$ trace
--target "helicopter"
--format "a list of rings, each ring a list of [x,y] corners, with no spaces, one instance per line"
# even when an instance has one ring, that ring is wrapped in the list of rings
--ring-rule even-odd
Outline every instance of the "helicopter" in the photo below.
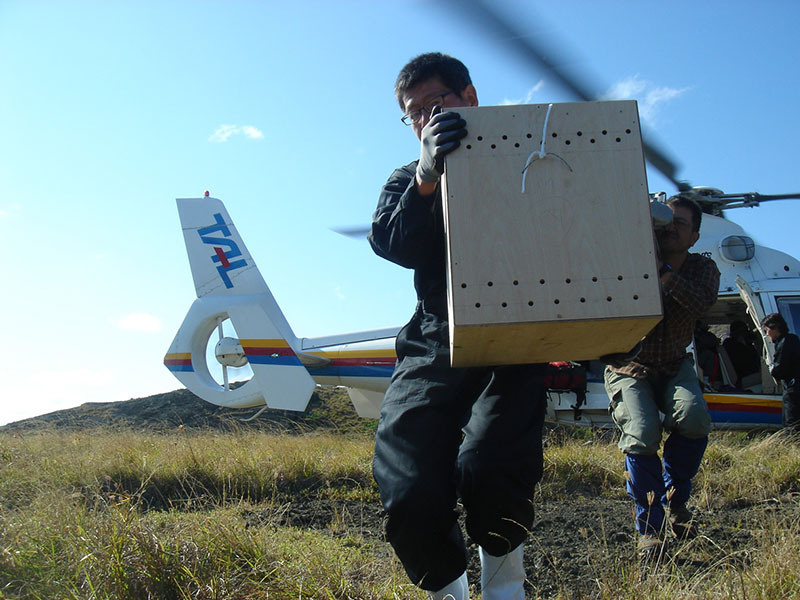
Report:
[[[221,201],[206,194],[201,198],[177,200],[197,296],[166,355],[164,364],[188,389],[213,404],[233,408],[254,408],[267,409],[304,410],[316,385],[345,387],[358,415],[375,419],[395,365],[394,340],[398,327],[313,338],[297,337],[282,312]],[[765,195],[754,192],[727,195],[717,188],[692,186],[679,178],[677,166],[654,145],[643,142],[644,158],[681,191],[693,193],[704,214],[701,235],[693,250],[714,259],[721,273],[718,301],[704,318],[698,334],[709,333],[718,340],[732,334],[732,327],[743,322],[759,366],[745,375],[739,373],[724,344],[715,343],[709,363],[697,341],[688,350],[693,353],[714,427],[723,428],[778,428],[781,423],[781,395],[768,370],[772,345],[760,335],[760,319],[767,313],[780,311],[793,331],[800,327],[800,261],[784,253],[756,244],[744,229],[724,217],[724,210],[757,206],[766,201],[800,198],[800,194]],[[554,378],[548,392],[547,419],[553,422],[605,427],[611,425],[600,360],[580,364],[586,379],[565,385]],[[477,0],[461,3],[462,13],[508,43],[511,50],[548,72],[585,102],[597,99],[584,84],[560,69],[549,51],[522,34],[487,5]],[[229,371],[247,366],[252,370],[252,377],[242,385],[231,385]],[[651,202],[663,203],[667,193],[651,193]],[[226,335],[224,324],[230,320],[236,335]],[[218,339],[209,354],[210,340],[215,333]],[[221,367],[221,381],[211,373]]]
[[[184,386],[208,402],[228,408],[265,408],[304,411],[316,385],[345,388],[359,417],[378,418],[383,395],[389,384],[396,360],[393,340],[401,327],[395,327],[314,338],[296,337],[222,202],[206,193],[202,198],[180,198],[177,203],[197,296],[165,357],[164,364]],[[735,323],[747,323],[759,362],[758,370],[741,377],[722,343],[713,347],[714,363],[706,372],[699,372],[714,426],[722,428],[778,428],[781,423],[781,396],[767,369],[772,347],[760,336],[752,335],[767,312],[781,312],[792,328],[800,323],[800,261],[784,253],[755,244],[741,227],[709,211],[704,216],[701,237],[693,249],[715,260],[721,273],[718,300],[704,318],[705,326],[721,333]],[[600,361],[587,361],[585,386],[565,387],[555,381],[549,386],[547,416],[552,422],[602,427],[611,425]],[[716,190],[698,187],[695,191],[705,209],[749,205],[757,200],[746,194],[728,194],[722,199]],[[232,385],[228,370],[250,366],[253,376],[242,385]],[[223,324],[230,320],[239,337],[225,335]],[[697,364],[703,364],[698,343],[693,346]],[[206,351],[215,333],[217,338],[211,358]],[[221,383],[211,372],[218,366],[222,371]],[[662,193],[652,200],[663,203],[667,196]]]

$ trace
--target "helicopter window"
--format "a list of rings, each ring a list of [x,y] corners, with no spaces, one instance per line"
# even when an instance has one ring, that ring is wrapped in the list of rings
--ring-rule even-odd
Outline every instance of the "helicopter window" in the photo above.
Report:
[[[780,314],[784,317],[791,332],[797,333],[800,326],[800,297],[779,297],[777,300],[777,304]]]
[[[734,236],[728,236],[723,239],[720,246],[721,253],[724,258],[731,261],[746,261],[754,258],[755,248],[753,240],[747,236],[742,236],[736,235]]]

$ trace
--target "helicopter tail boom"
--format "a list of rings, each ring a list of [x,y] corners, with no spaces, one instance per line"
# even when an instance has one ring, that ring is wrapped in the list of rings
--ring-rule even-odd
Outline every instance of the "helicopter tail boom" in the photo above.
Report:
[[[203,198],[177,200],[178,208],[197,296],[164,359],[165,366],[192,392],[211,403],[232,408],[254,407],[266,404],[270,408],[303,411],[315,387],[314,381],[301,362],[301,343],[293,332],[250,255],[222,202],[207,195]],[[227,367],[238,367],[250,363],[254,375],[246,384],[236,387],[228,383]],[[209,340],[217,332],[219,339],[213,352],[223,374],[221,385],[212,375],[207,359]],[[223,337],[222,323],[229,318],[239,338]]]

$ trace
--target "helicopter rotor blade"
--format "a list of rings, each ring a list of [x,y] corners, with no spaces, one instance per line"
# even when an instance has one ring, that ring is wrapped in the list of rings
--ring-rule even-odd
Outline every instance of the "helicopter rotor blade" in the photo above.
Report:
[[[348,226],[346,227],[339,227],[331,228],[332,231],[341,235],[355,239],[361,239],[366,238],[370,231],[370,226]]]
[[[494,36],[498,42],[502,43],[519,55],[527,62],[546,72],[578,99],[584,101],[596,100],[601,95],[588,82],[568,72],[564,67],[568,62],[554,51],[552,41],[545,41],[542,36],[521,31],[482,0],[439,0],[454,7],[456,12]],[[681,191],[691,189],[690,183],[677,179],[677,165],[661,151],[643,139],[643,147],[646,160],[669,180]]]
[[[740,194],[714,194],[707,196],[709,202],[717,206],[720,210],[724,210],[736,208],[751,207],[757,206],[764,202],[789,199],[800,199],[800,193],[764,195],[757,192]]]

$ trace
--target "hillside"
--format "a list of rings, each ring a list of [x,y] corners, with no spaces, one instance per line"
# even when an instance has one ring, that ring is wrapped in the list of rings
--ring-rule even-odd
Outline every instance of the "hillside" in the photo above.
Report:
[[[74,408],[61,410],[0,426],[0,432],[26,432],[55,428],[60,429],[120,428],[168,431],[180,428],[211,429],[229,430],[239,428],[250,428],[274,431],[299,432],[315,429],[331,429],[349,431],[373,431],[376,421],[358,418],[344,389],[318,388],[314,393],[305,412],[301,413],[282,410],[267,410],[252,421],[246,422],[241,420],[253,416],[258,409],[231,409],[216,406],[204,401],[185,388],[161,394],[118,402],[86,403]]]

